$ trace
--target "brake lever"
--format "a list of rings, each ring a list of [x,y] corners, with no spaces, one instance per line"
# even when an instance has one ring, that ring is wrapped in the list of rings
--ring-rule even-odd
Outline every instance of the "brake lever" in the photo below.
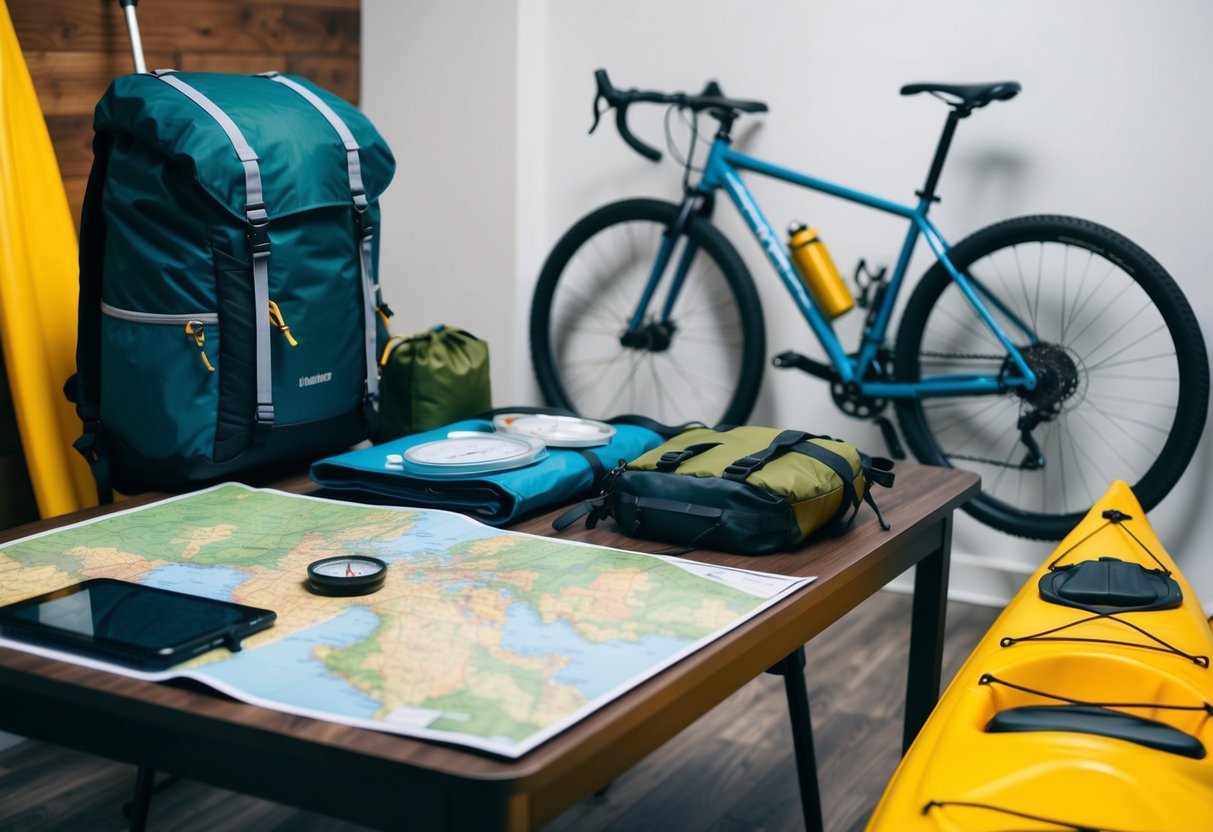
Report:
[[[599,92],[595,98],[593,104],[593,122],[587,134],[592,134],[598,127],[600,120],[600,116],[610,108],[609,101],[606,107],[599,109],[599,102],[606,98]]]

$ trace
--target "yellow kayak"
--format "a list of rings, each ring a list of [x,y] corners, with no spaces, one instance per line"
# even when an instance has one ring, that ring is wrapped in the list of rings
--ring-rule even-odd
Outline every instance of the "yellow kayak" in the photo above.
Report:
[[[95,486],[86,463],[71,447],[82,428],[72,406],[63,398],[62,385],[75,368],[78,281],[77,240],[57,162],[27,67],[5,5],[0,4],[0,338],[25,457],[41,515],[46,518],[97,503]]]
[[[1028,832],[1038,830],[1106,830],[1110,832],[1213,831],[1213,655],[1213,634],[1192,589],[1163,548],[1127,484],[1118,480],[1009,604],[957,674],[900,765],[869,822],[868,831],[909,832]]]

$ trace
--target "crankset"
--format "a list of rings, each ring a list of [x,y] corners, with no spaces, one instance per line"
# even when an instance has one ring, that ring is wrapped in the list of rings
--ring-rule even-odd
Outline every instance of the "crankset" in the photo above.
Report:
[[[874,422],[880,429],[892,458],[897,460],[906,459],[906,454],[892,421],[883,415],[889,403],[888,399],[862,395],[857,384],[845,384],[839,379],[837,371],[832,366],[815,360],[794,351],[786,351],[774,357],[772,363],[776,368],[797,369],[829,382],[832,399],[839,410],[850,417]],[[891,357],[885,349],[878,352],[868,376],[886,379],[890,375]]]

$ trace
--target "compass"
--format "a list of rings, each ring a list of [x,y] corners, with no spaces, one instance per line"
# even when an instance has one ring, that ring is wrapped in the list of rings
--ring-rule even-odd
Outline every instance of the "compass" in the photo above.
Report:
[[[423,443],[407,449],[403,455],[402,466],[414,473],[430,477],[460,477],[522,467],[547,457],[544,441],[527,436],[473,431],[453,431],[446,438]]]
[[[367,556],[353,555],[330,557],[312,562],[307,568],[308,578],[307,588],[314,593],[333,596],[348,596],[368,594],[376,591],[384,585],[387,573],[387,564],[380,559]]]

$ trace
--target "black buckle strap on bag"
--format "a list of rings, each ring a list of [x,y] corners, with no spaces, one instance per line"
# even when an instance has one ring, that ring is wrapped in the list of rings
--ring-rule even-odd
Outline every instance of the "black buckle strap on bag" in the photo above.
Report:
[[[895,482],[894,464],[893,460],[883,457],[870,457],[864,454],[860,453],[861,466],[866,485],[863,499],[874,511],[883,530],[887,531],[892,528],[885,520],[872,494],[872,485],[879,485],[886,488],[891,488]]]
[[[664,453],[655,464],[656,470],[663,472],[673,472],[683,463],[695,456],[719,445],[718,441],[693,445],[679,451],[669,451]]]
[[[627,461],[621,458],[615,468],[601,476],[595,471],[595,483],[599,490],[598,496],[584,500],[570,508],[552,521],[554,531],[561,532],[580,519],[586,517],[586,528],[594,528],[600,520],[608,515],[610,509],[606,504],[607,497],[610,493],[616,479],[626,468]],[[586,456],[593,456],[586,452],[582,453]]]
[[[763,467],[770,461],[791,449],[799,443],[806,440],[811,435],[801,431],[785,430],[778,434],[766,448],[736,460],[726,467],[722,475],[724,479],[743,482],[753,473]]]
[[[857,515],[861,502],[854,486],[854,473],[849,462],[840,455],[806,439],[794,445],[790,450],[809,457],[826,465],[837,474],[842,482],[843,494],[843,503],[839,513],[840,518],[847,510],[851,510],[850,517],[840,521],[843,529],[849,528]],[[885,530],[889,529],[877,510],[877,516]],[[861,464],[861,474],[865,473]],[[869,491],[865,487],[865,495]]]
[[[557,532],[561,532],[586,515],[590,515],[586,522],[587,528],[593,528],[603,516],[602,508],[605,500],[604,496],[600,496],[580,502],[563,513],[552,521],[552,527]]]
[[[802,431],[784,430],[766,448],[735,461],[724,470],[723,478],[743,482],[753,473],[765,466],[768,462],[789,451],[797,452],[825,464],[839,476],[844,490],[844,505],[848,508],[858,508],[860,501],[854,489],[854,473],[849,462],[841,456],[809,440],[817,437]]]
[[[860,458],[864,476],[866,482],[889,488],[893,487],[895,479],[895,474],[893,470],[895,464],[893,460],[885,457],[872,457],[861,453]]]
[[[844,492],[843,513],[850,508],[851,516],[842,522],[842,528],[848,528],[856,517],[861,501],[854,488],[854,474],[849,463],[841,456],[809,440],[813,438],[822,438],[800,431],[785,430],[778,434],[766,449],[737,460],[725,469],[723,478],[742,482],[773,459],[789,451],[800,453],[826,465],[839,476]],[[875,483],[889,488],[893,485],[892,461],[884,458],[871,458],[861,454],[861,472],[866,484]],[[873,509],[882,528],[887,531],[891,528],[884,518],[871,494],[870,488],[865,488],[862,502],[867,502]]]
[[[786,430],[778,434],[767,448],[737,460],[725,469],[723,478],[743,482],[753,473],[784,453],[792,451],[808,456],[826,465],[840,477],[844,491],[843,511],[852,510],[850,517],[843,521],[843,528],[847,528],[853,523],[861,502],[854,488],[854,474],[849,463],[845,458],[809,440],[815,438],[829,439],[802,431]],[[875,484],[891,488],[895,479],[892,460],[881,457],[870,457],[860,453],[861,473],[867,485]],[[871,506],[883,530],[890,530],[890,525],[886,522],[871,493],[870,487],[865,487],[862,500]]]

